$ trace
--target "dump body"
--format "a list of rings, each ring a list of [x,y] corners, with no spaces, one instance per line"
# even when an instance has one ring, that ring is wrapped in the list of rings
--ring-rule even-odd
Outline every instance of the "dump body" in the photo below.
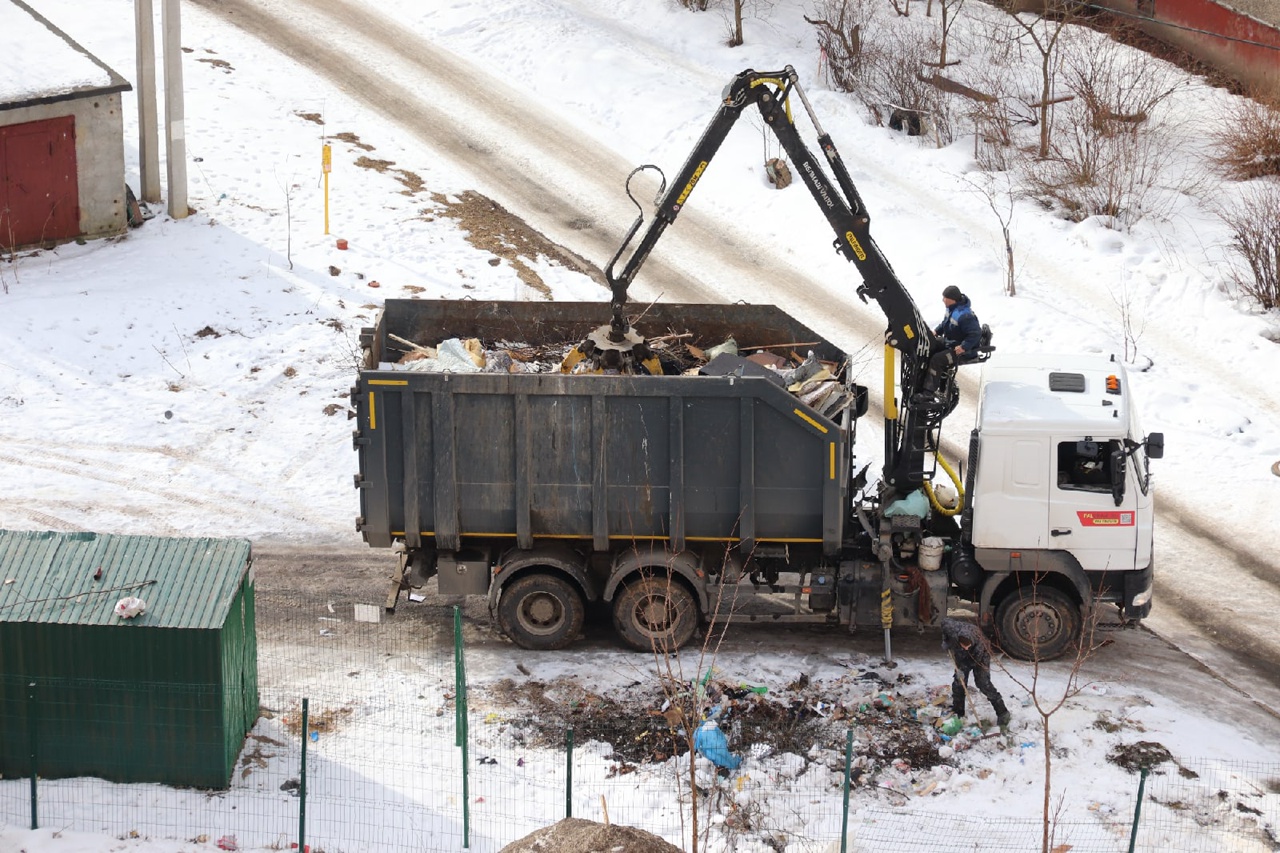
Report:
[[[564,540],[598,553],[651,540],[677,552],[696,542],[726,542],[750,550],[757,543],[804,543],[837,553],[845,534],[850,445],[848,426],[826,419],[768,377],[744,375],[564,375],[560,373],[437,373],[406,370],[390,362],[400,356],[395,337],[432,347],[449,338],[542,345],[579,342],[603,321],[600,303],[388,300],[376,327],[365,332],[365,363],[352,394],[359,424],[354,439],[359,456],[360,531],[369,545],[385,547],[401,539],[407,548],[452,552],[496,543],[527,550],[543,540]],[[773,306],[751,305],[653,305],[635,325],[647,337],[691,332],[710,344],[733,337],[744,346],[813,351],[820,360],[843,364],[846,354]]]

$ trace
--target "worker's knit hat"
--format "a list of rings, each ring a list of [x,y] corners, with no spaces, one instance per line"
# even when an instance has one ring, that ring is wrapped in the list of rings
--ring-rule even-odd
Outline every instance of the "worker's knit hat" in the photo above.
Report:
[[[942,295],[943,297],[957,302],[964,298],[960,289],[954,285],[949,285],[943,290]]]

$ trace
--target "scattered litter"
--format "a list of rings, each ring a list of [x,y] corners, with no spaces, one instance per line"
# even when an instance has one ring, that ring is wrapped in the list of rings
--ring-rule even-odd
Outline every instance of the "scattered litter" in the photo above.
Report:
[[[216,847],[221,850],[232,851],[238,850],[236,838],[234,835],[226,835],[221,837],[220,837],[216,843]]]
[[[380,616],[381,612],[378,606],[366,604],[354,604],[354,619],[356,622],[373,623],[380,623]]]
[[[419,602],[424,601],[426,596],[423,594],[418,593],[410,592],[407,598],[412,602]]]
[[[312,742],[318,742],[319,738],[319,731],[311,731],[309,737]]]
[[[130,596],[121,599],[116,604],[114,608],[114,612],[117,617],[128,619],[133,618],[145,612],[146,608],[146,603],[141,598]]]
[[[740,766],[742,759],[729,751],[727,739],[714,719],[708,719],[701,724],[695,733],[694,742],[695,749],[718,766],[730,770],[735,770]]]

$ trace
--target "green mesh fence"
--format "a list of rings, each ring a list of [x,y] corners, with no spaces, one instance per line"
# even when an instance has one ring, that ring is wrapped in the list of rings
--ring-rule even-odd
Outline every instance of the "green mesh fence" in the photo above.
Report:
[[[495,851],[566,816],[639,827],[688,850],[696,827],[702,851],[840,851],[843,823],[847,851],[1040,850],[1039,796],[1028,795],[1024,813],[969,814],[946,795],[930,796],[927,786],[887,792],[856,770],[847,815],[845,809],[847,722],[821,721],[795,731],[791,749],[756,755],[751,720],[731,713],[719,721],[731,744],[749,758],[739,770],[721,771],[699,758],[690,777],[689,734],[680,717],[656,702],[646,715],[616,716],[588,689],[579,696],[540,695],[535,677],[518,684],[477,680],[459,705],[457,679],[468,667],[456,648],[450,608],[412,609],[382,622],[357,621],[356,602],[275,593],[258,595],[260,719],[225,762],[226,778],[214,785],[137,780],[140,773],[161,780],[178,768],[219,766],[218,709],[228,701],[214,689],[151,682],[117,683],[48,679],[38,684],[32,700],[25,680],[0,676],[0,725],[11,760],[0,783],[0,822],[16,828],[31,825],[31,784],[24,761],[34,700],[37,760],[77,757],[59,741],[75,734],[51,721],[73,721],[94,763],[89,771],[66,778],[40,778],[36,786],[38,824],[71,831],[209,842],[233,837],[239,850],[286,850],[300,838],[302,743],[306,739],[305,841],[313,851]],[[1277,851],[1280,822],[1280,767],[1185,759],[1158,764],[1149,776],[1133,849],[1144,851]],[[1053,826],[1053,847],[1074,852],[1129,850],[1138,780],[1136,772],[1130,802],[1091,812],[1089,803],[1069,802]],[[93,734],[138,718],[148,723],[143,736],[105,744]],[[471,679],[497,656],[524,654],[505,646],[472,656]],[[308,726],[302,727],[302,700],[308,700]]]

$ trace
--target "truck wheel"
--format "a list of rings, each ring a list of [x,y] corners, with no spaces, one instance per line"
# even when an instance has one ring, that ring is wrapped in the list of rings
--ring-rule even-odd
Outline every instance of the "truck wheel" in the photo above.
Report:
[[[576,638],[583,626],[585,608],[581,597],[571,583],[559,577],[542,574],[534,574],[517,579],[503,589],[498,609],[499,624],[503,631],[518,647],[533,650],[547,650],[563,648]]]
[[[1051,660],[1060,657],[1079,642],[1082,620],[1080,608],[1068,595],[1053,587],[1044,586],[1036,588],[1025,587],[1011,591],[1000,603],[996,612],[996,626],[1000,646],[1013,657],[1023,660]]]
[[[694,635],[697,622],[697,606],[693,594],[681,583],[673,579],[652,577],[647,577],[627,584],[615,600],[613,611],[615,628],[626,644],[637,650],[675,651]]]

